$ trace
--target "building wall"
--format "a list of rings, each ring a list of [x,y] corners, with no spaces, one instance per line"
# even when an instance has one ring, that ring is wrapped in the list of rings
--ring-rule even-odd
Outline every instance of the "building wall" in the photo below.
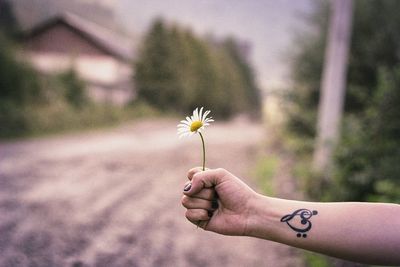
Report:
[[[106,102],[118,105],[123,105],[127,103],[135,97],[133,90],[132,75],[132,69],[130,65],[122,62],[110,56],[90,56],[86,55],[76,56],[70,56],[66,54],[58,53],[51,53],[30,51],[27,55],[32,65],[39,71],[44,74],[53,75],[66,71],[71,68],[75,70],[81,79],[83,79],[87,85],[88,94],[95,102]]]
[[[36,35],[25,43],[25,55],[36,69],[42,73],[49,75],[55,75],[72,68],[76,71],[80,78],[84,80],[87,85],[88,92],[92,99],[97,102],[106,102],[121,105],[128,103],[135,96],[133,92],[132,73],[132,68],[129,64],[103,52],[77,33],[62,24],[57,24],[40,34]]]

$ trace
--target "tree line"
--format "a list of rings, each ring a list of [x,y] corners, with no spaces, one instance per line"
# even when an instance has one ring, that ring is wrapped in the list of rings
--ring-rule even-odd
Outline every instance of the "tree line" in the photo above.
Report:
[[[139,52],[139,56],[135,66],[135,75],[134,79],[139,98],[164,111],[170,111],[182,113],[188,113],[196,107],[203,106],[208,109],[212,109],[213,115],[222,118],[228,118],[236,114],[245,112],[255,115],[259,113],[261,103],[260,94],[256,84],[252,68],[240,49],[240,44],[233,38],[227,38],[221,41],[210,38],[200,38],[191,31],[174,24],[169,24],[158,18],[153,24],[145,37]]]

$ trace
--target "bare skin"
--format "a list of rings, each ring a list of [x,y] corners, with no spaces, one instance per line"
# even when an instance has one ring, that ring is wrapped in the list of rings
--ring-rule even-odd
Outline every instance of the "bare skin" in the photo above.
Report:
[[[327,203],[295,201],[269,197],[258,194],[249,187],[238,178],[224,169],[216,169],[203,171],[199,168],[194,168],[187,173],[189,181],[185,186],[181,204],[187,209],[186,214],[187,219],[205,230],[227,235],[250,236],[270,240],[348,260],[369,264],[394,265],[400,265],[400,205],[383,203],[359,203],[355,202]],[[218,207],[213,203],[218,196]]]

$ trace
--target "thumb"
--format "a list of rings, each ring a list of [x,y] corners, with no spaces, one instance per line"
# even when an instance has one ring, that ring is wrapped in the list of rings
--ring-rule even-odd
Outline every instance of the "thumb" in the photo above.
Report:
[[[191,184],[190,188],[186,191],[183,193],[189,196],[199,193],[202,189],[206,188],[210,188],[215,186],[223,182],[226,178],[225,178],[228,173],[226,170],[222,169],[218,168],[220,169],[213,169],[197,172],[194,174],[191,180]]]

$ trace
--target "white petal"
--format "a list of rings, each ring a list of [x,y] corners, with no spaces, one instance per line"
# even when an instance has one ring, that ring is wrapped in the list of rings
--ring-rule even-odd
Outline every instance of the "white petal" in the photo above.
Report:
[[[183,121],[179,121],[183,124],[190,125],[190,124],[191,123],[186,120],[181,120]]]
[[[182,132],[184,133],[180,133],[179,136],[181,138],[191,135],[190,134],[189,132]]]
[[[185,134],[180,134],[179,137],[179,139],[181,139],[187,136],[187,133],[183,133]]]
[[[203,120],[205,120],[207,116],[210,112],[210,110],[208,110],[204,112]]]
[[[202,121],[203,120],[202,115],[203,111],[203,107],[201,107],[199,113],[199,120]]]
[[[190,129],[190,128],[186,126],[184,127],[179,127],[178,130],[182,130],[189,131]]]
[[[185,133],[190,133],[187,131],[178,131],[177,134],[179,135]]]
[[[196,108],[193,112],[193,117],[192,115],[193,121],[199,120],[198,119],[198,108]]]
[[[197,116],[196,114],[197,117],[198,122],[200,119],[200,112],[198,108],[197,109]]]

